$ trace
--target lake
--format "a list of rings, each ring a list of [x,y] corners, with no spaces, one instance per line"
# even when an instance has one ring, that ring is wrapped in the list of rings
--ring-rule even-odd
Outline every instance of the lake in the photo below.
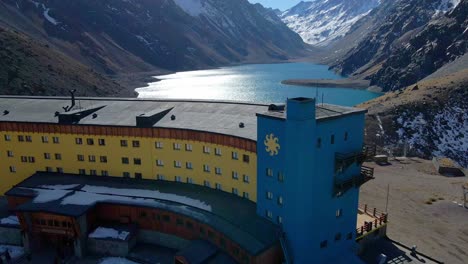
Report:
[[[363,90],[343,88],[319,88],[283,85],[281,81],[287,79],[301,79],[309,78],[338,79],[343,78],[329,70],[327,66],[308,63],[285,63],[281,64],[254,64],[238,66],[224,67],[216,69],[181,72],[162,76],[155,76],[162,81],[151,83],[146,87],[136,89],[140,98],[179,99],[209,99],[242,101],[266,103],[278,103],[285,102],[286,98],[297,97],[314,97],[318,94],[319,101],[323,99],[324,103],[352,106],[380,96],[381,94]]]

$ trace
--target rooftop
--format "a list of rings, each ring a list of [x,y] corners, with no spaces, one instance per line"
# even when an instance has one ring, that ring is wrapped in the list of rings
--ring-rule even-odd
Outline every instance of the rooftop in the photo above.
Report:
[[[223,233],[252,254],[257,254],[277,242],[277,226],[271,222],[257,215],[255,203],[232,194],[196,185],[173,182],[145,180],[139,180],[116,177],[88,176],[69,174],[38,172],[20,183],[7,192],[7,196],[31,197],[34,199],[17,207],[17,211],[43,212],[76,217],[84,214],[98,203],[124,204],[161,209],[185,215],[211,226]]]
[[[269,112],[269,105],[227,101],[167,100],[129,98],[76,98],[76,105],[67,113],[63,108],[71,105],[71,97],[45,97],[23,96],[0,96],[0,122],[27,122],[57,124],[59,120],[68,124],[108,126],[119,126],[132,127],[139,126],[159,128],[176,128],[210,132],[235,136],[256,141],[257,131],[256,113],[279,118],[285,118],[284,110],[279,107],[275,110]],[[362,109],[324,104],[317,106],[316,115],[318,121],[343,115],[364,112]],[[240,123],[245,124],[241,129]]]

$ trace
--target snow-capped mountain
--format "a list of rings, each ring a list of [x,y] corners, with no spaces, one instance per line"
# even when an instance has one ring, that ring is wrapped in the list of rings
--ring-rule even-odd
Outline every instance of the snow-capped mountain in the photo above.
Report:
[[[303,39],[307,43],[318,46],[327,46],[332,42],[343,37],[358,20],[363,17],[380,4],[381,0],[317,0],[310,2],[301,2],[292,8],[281,14],[282,19],[291,29],[299,34]]]

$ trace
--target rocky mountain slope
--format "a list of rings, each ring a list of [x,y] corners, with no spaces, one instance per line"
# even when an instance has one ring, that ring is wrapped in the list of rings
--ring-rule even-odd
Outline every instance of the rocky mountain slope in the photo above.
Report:
[[[325,47],[344,36],[358,20],[364,17],[373,9],[379,5],[380,0],[318,0],[314,1],[306,2],[303,1],[281,14],[282,20],[293,30],[301,35],[304,41],[315,46]]]
[[[5,24],[34,36],[38,36],[50,42],[66,54],[92,66],[102,72],[113,74],[121,72],[139,72],[157,69],[184,70],[210,67],[234,63],[249,62],[278,61],[301,55],[305,46],[300,37],[283,24],[264,16],[258,12],[258,8],[244,0],[235,1],[223,0],[105,0],[99,1],[85,0],[81,1],[63,0],[1,0],[0,20]]]
[[[367,143],[376,143],[385,152],[395,155],[414,155],[430,159],[434,156],[446,156],[455,160],[464,167],[468,167],[468,116],[468,72],[468,68],[460,68],[459,71],[441,75],[437,73],[432,77],[427,78],[402,90],[390,92],[381,97],[365,103],[359,106],[368,108],[366,139]],[[466,64],[466,58],[461,58],[454,63]],[[451,64],[451,69],[459,68]]]
[[[371,85],[378,85],[386,91],[402,88],[421,79],[430,74],[448,62],[465,53],[466,49],[462,39],[466,38],[463,26],[466,20],[466,0],[459,1],[455,0],[399,0],[397,1],[385,1],[371,13],[371,15],[380,14],[380,20],[376,20],[369,33],[364,33],[366,37],[361,37],[358,44],[347,51],[346,55],[332,63],[332,68],[343,74],[350,74],[371,80]],[[347,35],[360,34],[359,26],[355,26]],[[367,18],[357,24],[365,24]],[[444,55],[443,51],[449,51],[449,55]],[[458,43],[452,47],[451,43]]]
[[[68,95],[68,90],[76,89],[78,95],[93,96],[111,95],[120,96],[133,96],[134,93],[130,90],[123,87],[114,81],[54,50],[47,44],[36,41],[23,34],[9,30],[0,27],[0,94],[14,95],[17,94],[40,95]]]

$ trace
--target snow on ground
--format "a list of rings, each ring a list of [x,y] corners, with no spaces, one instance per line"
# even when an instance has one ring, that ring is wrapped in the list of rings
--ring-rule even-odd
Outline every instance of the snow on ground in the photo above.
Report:
[[[99,227],[91,233],[89,235],[90,238],[110,238],[125,241],[128,237],[130,233],[126,231],[121,231],[111,228]]]
[[[201,0],[174,0],[174,1],[183,11],[192,16],[198,16],[204,12],[204,6]]]
[[[59,25],[60,23],[59,21],[49,15],[50,8],[46,8],[43,13],[44,17],[51,23],[54,25]]]
[[[139,264],[139,263],[131,261],[125,258],[113,257],[107,257],[109,258],[104,258],[100,260],[99,264]]]
[[[79,186],[79,184],[70,184],[68,185],[44,185],[38,186],[41,188],[57,190],[67,190],[75,188]]]
[[[13,258],[11,259],[15,259],[23,255],[24,253],[24,248],[22,247],[16,246],[4,245],[0,244],[0,254],[6,251],[7,250],[9,250],[10,256]]]
[[[84,191],[99,194],[109,194],[123,196],[131,196],[141,198],[151,198],[155,199],[166,200],[188,205],[194,207],[207,211],[211,211],[211,206],[202,201],[174,194],[166,193],[162,193],[156,190],[129,189],[123,189],[106,187],[98,186],[85,185],[82,189]]]
[[[19,225],[19,220],[17,216],[16,215],[12,215],[2,219],[0,219],[0,224],[5,225]]]

